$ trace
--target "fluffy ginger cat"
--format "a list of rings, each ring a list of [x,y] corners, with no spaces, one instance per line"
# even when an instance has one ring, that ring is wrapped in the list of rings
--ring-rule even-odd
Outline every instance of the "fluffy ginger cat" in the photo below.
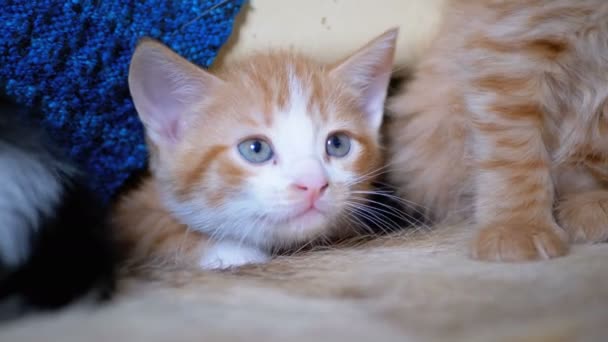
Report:
[[[266,262],[274,249],[300,246],[319,238],[343,234],[352,223],[352,207],[364,201],[382,162],[379,143],[379,133],[398,31],[394,28],[375,39],[346,59],[331,65],[318,63],[298,54],[286,52],[255,54],[218,70],[212,74],[190,63],[158,42],[146,40],[139,44],[132,58],[129,77],[129,87],[139,116],[144,125],[150,153],[150,176],[135,190],[118,200],[114,215],[121,239],[130,244],[133,258],[146,260],[151,259],[199,266],[205,269],[227,268],[245,264]]]
[[[431,47],[415,70],[414,79],[389,105],[392,118],[389,133],[391,180],[398,185],[400,194],[418,204],[436,221],[471,215],[478,230],[472,244],[472,257],[492,261],[520,261],[551,258],[568,254],[569,242],[603,242],[608,238],[608,2],[601,0],[448,0],[444,25]]]

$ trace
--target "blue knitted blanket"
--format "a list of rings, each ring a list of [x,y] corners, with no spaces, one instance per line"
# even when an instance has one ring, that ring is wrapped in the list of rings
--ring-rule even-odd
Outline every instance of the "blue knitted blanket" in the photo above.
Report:
[[[131,174],[145,166],[147,154],[142,131],[129,94],[127,82],[129,61],[137,41],[144,36],[159,39],[186,58],[204,67],[208,67],[231,32],[234,19],[244,0],[45,0],[0,0],[0,91],[16,102],[36,110],[41,116],[37,117],[70,157],[91,175],[91,186],[104,199],[108,200]]]

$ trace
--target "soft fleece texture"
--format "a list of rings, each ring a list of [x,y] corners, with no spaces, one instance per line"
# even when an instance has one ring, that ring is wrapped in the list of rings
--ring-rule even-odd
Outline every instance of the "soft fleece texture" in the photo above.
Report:
[[[250,267],[235,274],[208,273],[183,271],[155,272],[158,280],[139,278],[127,280],[121,296],[108,306],[94,310],[84,307],[70,309],[61,314],[32,318],[0,327],[0,341],[22,342],[43,341],[73,342],[132,341],[304,341],[324,340],[339,341],[605,341],[608,334],[608,244],[576,247],[569,256],[549,261],[524,264],[495,264],[470,261],[466,255],[467,227],[450,227],[431,234],[421,232],[372,242],[359,248],[334,250],[278,260],[264,267]]]

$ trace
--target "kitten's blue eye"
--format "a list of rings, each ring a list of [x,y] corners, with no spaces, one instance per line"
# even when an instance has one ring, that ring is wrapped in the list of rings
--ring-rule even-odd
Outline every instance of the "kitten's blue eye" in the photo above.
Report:
[[[350,138],[349,136],[343,133],[337,133],[329,136],[326,142],[326,151],[329,156],[340,158],[345,156],[349,153],[351,145]]]
[[[248,139],[240,143],[238,147],[239,152],[243,158],[249,162],[256,164],[265,162],[269,160],[273,157],[273,152],[268,142],[260,138],[251,138],[253,139]]]

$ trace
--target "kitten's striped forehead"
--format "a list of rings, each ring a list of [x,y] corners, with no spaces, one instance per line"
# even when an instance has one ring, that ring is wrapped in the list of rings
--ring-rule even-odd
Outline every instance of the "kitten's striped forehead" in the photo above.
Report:
[[[341,93],[340,84],[329,77],[328,72],[321,67],[294,58],[275,65],[272,73],[267,77],[256,81],[266,85],[255,89],[271,92],[260,95],[265,99],[264,110],[258,117],[264,117],[265,129],[280,157],[285,162],[296,161],[300,159],[323,155],[324,147],[323,142],[324,136],[333,130],[353,128],[358,126],[361,117],[358,111],[348,107],[348,102],[340,99],[345,96]]]
[[[310,116],[315,122],[324,123],[332,119],[332,115],[338,115],[337,105],[349,106],[348,101],[343,101],[344,90],[338,82],[330,77],[326,67],[322,65],[288,52],[265,55],[255,55],[247,61],[220,75],[227,79],[229,83],[241,84],[243,93],[248,94],[255,104],[258,113],[242,113],[253,117],[261,124],[268,127],[272,125],[277,116],[294,114],[290,109],[299,108],[301,114]]]

